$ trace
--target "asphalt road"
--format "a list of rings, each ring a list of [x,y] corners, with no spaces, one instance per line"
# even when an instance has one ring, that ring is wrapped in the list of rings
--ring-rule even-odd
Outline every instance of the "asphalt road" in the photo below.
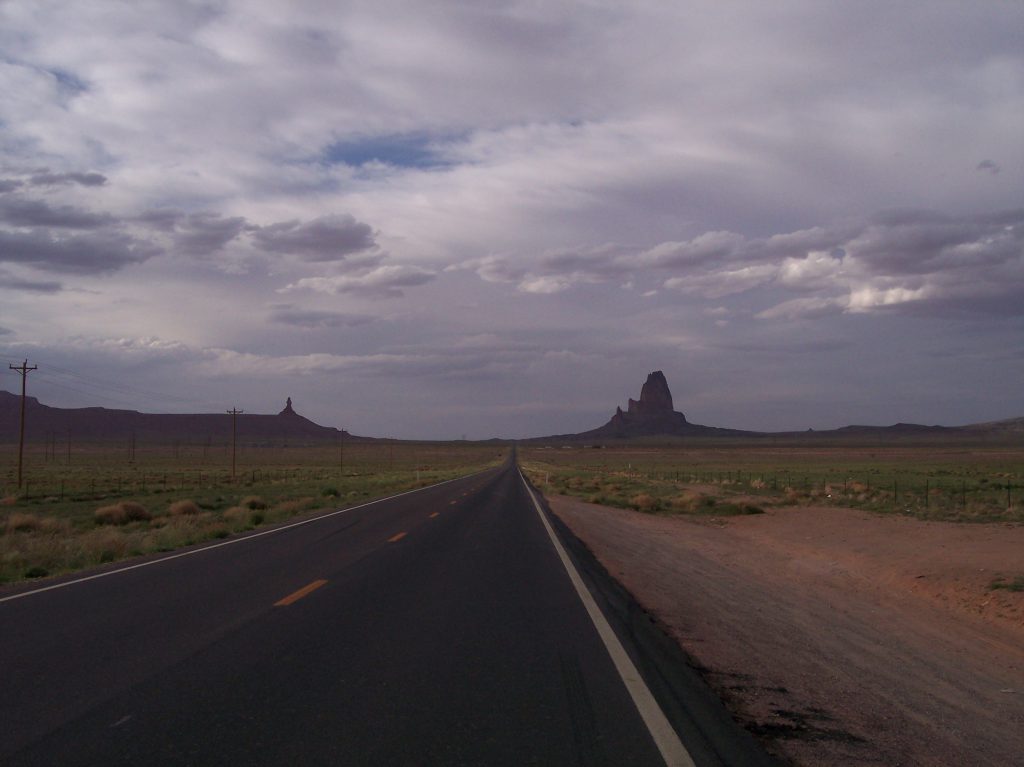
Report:
[[[663,765],[667,761],[577,591],[517,469],[511,461],[501,468],[271,532],[239,539],[44,591],[0,594],[0,765]]]

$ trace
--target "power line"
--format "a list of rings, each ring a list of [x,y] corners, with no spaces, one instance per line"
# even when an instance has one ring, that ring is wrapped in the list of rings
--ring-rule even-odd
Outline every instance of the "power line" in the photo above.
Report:
[[[60,387],[90,397],[100,398],[107,402],[118,404],[133,409],[139,407],[139,399],[151,400],[155,398],[193,407],[203,407],[215,410],[219,406],[212,402],[172,395],[149,388],[136,387],[122,381],[117,382],[68,369],[42,360],[46,370],[42,376],[47,385]],[[75,384],[86,389],[77,388],[61,380],[71,378]],[[121,399],[109,396],[112,393],[121,395]],[[49,371],[53,371],[59,375],[51,375]],[[10,357],[4,361],[11,361]]]

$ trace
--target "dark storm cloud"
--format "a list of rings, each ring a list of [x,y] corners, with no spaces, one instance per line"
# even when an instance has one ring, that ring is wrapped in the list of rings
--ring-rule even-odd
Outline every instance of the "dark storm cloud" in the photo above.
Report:
[[[273,322],[285,325],[307,329],[326,329],[331,328],[354,327],[374,322],[374,316],[319,310],[302,309],[291,305],[280,305],[273,308],[269,318]]]
[[[142,224],[160,231],[169,232],[173,231],[180,221],[186,217],[186,214],[182,211],[174,209],[158,209],[148,211],[136,216],[134,220]]]
[[[34,230],[26,232],[0,231],[0,262],[23,264],[50,271],[83,274],[100,274],[112,272],[130,264],[139,263],[160,253],[160,249],[147,242],[141,241],[121,232],[109,231],[92,232],[66,237],[55,237],[51,232],[44,230]]]
[[[257,229],[253,235],[254,243],[261,249],[273,253],[295,255],[312,262],[323,262],[343,260],[350,255],[375,248],[376,244],[373,230],[369,225],[358,221],[350,215],[340,214],[320,217],[304,223],[297,221],[280,222]]]
[[[0,194],[12,191],[22,186],[22,181],[15,179],[0,179]]]
[[[17,197],[0,197],[0,221],[18,227],[51,227],[75,229],[95,229],[110,225],[115,220],[109,214],[96,214],[68,205],[53,207],[44,201],[24,199]]]
[[[60,173],[42,172],[30,177],[29,183],[34,186],[54,186],[76,184],[87,187],[98,187],[107,184],[107,176],[94,172],[72,172]]]
[[[1013,261],[1020,262],[1024,243],[1024,209],[983,216],[946,216],[927,211],[895,211],[880,215],[856,237],[844,242],[836,242],[836,247],[842,247],[870,266],[873,272],[893,275],[950,274],[962,270],[978,270],[980,277],[986,268]]]
[[[243,217],[234,217],[226,218],[214,213],[200,213],[187,216],[176,221],[177,225],[173,240],[175,250],[190,255],[206,255],[219,250],[231,241],[238,237],[247,226],[246,221]]]

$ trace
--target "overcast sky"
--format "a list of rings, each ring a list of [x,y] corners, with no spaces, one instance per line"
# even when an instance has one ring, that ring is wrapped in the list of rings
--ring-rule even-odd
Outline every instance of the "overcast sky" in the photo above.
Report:
[[[30,393],[57,407],[98,405],[158,412],[219,411],[276,412],[291,395],[298,413],[365,435],[411,438],[516,437],[585,430],[600,425],[657,369],[665,371],[677,406],[693,422],[734,428],[785,430],[906,421],[952,425],[1024,415],[1024,4],[1011,0],[980,2],[618,2],[379,0],[364,2],[0,2],[0,387],[18,392],[21,378],[6,367],[28,357]]]

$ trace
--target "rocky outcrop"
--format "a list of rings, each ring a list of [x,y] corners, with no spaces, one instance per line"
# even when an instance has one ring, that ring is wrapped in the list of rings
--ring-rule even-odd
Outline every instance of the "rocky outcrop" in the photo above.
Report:
[[[668,386],[666,377],[662,371],[655,371],[650,373],[642,388],[639,402],[629,398],[628,407],[628,413],[635,415],[652,415],[672,413],[674,409],[672,396]]]
[[[673,398],[663,371],[655,371],[650,373],[642,387],[639,400],[629,399],[626,412],[618,406],[614,415],[604,426],[578,434],[541,438],[543,440],[584,440],[621,439],[669,436],[741,436],[755,434],[751,432],[710,427],[689,423],[683,413],[674,410]]]
[[[684,432],[689,425],[683,413],[674,411],[673,400],[665,375],[661,370],[650,373],[642,387],[639,400],[628,399],[628,408],[625,412],[619,407],[606,425],[585,434],[589,435],[617,437],[648,436],[663,434],[678,434]]]

